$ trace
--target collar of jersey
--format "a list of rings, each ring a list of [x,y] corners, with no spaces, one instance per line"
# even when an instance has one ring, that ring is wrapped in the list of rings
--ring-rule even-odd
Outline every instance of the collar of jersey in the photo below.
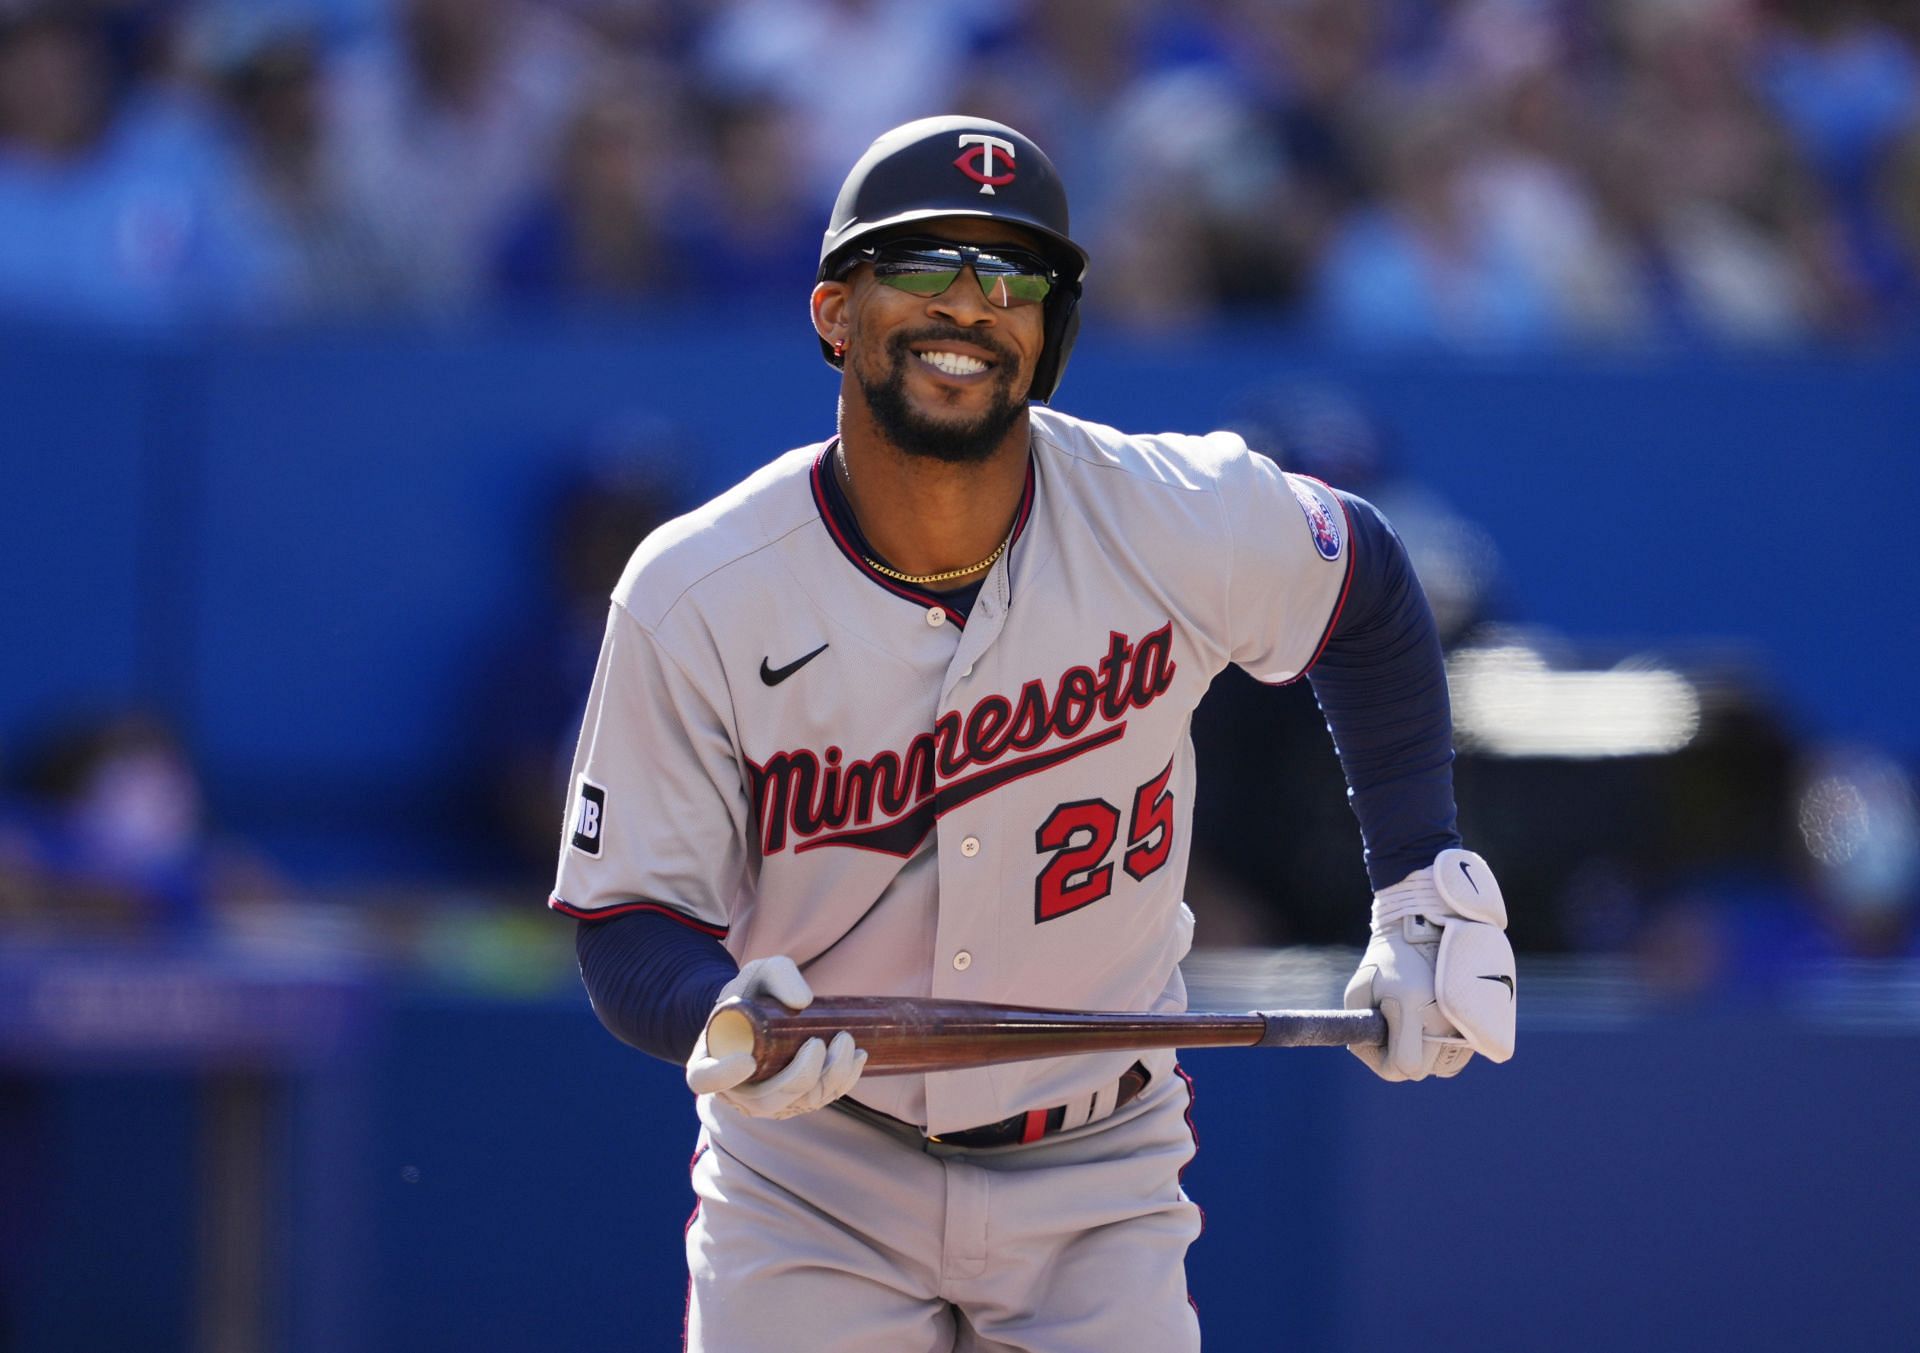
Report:
[[[965,615],[948,604],[950,599],[936,592],[892,579],[874,569],[856,542],[854,524],[840,519],[825,488],[825,476],[831,472],[831,459],[839,443],[838,437],[828,441],[812,467],[810,484],[817,510],[831,538],[846,558],[866,577],[884,589],[923,608],[942,607],[953,624],[964,630]],[[1001,563],[1010,569],[1012,553],[1030,517],[1035,497],[1036,483],[1033,459],[1030,451],[1022,493],[1008,545]]]

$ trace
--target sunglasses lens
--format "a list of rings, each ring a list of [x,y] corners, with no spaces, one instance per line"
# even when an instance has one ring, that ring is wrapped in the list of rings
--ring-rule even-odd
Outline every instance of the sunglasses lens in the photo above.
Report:
[[[1050,293],[1052,282],[1046,264],[1038,259],[977,254],[933,246],[881,249],[873,255],[877,280],[897,290],[928,297],[944,294],[971,261],[983,293],[992,304],[1004,308],[1041,302]]]
[[[988,287],[989,296],[998,304],[1005,306],[1042,302],[1051,291],[1051,281],[1045,274],[1025,272],[993,277]],[[1003,287],[1007,299],[1000,299]]]
[[[917,295],[930,297],[944,293],[959,276],[960,269],[934,266],[918,267],[907,265],[884,265],[877,270],[878,280],[895,289]]]

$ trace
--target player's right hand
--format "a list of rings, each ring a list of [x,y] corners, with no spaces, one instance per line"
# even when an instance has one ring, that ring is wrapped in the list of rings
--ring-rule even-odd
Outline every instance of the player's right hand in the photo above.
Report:
[[[1386,1081],[1455,1076],[1477,1051],[1496,1063],[1510,1059],[1515,1045],[1515,957],[1504,932],[1508,916],[1499,886],[1482,857],[1455,847],[1441,852],[1432,865],[1413,874],[1374,897],[1372,939],[1346,989],[1344,1005],[1350,1009],[1378,1008],[1388,1023],[1386,1047],[1355,1047],[1351,1050]]]
[[[746,1051],[718,1058],[709,1055],[704,1028],[685,1067],[687,1085],[697,1094],[715,1094],[740,1111],[754,1117],[786,1118],[819,1109],[850,1091],[862,1073],[868,1056],[844,1030],[827,1043],[816,1037],[803,1044],[785,1068],[766,1081],[750,1085],[745,1083],[755,1068],[752,1054]],[[795,1011],[810,1005],[814,995],[794,961],[784,955],[749,961],[735,978],[721,989],[715,1004],[735,996],[768,996]]]

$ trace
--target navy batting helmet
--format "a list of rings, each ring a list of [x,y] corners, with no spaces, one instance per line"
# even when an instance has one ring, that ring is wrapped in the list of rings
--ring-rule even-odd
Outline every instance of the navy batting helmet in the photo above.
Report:
[[[928,218],[955,216],[980,217],[1014,224],[1039,236],[1045,253],[1061,276],[1045,301],[1044,344],[1028,397],[1046,402],[1057,388],[1078,331],[1078,303],[1089,256],[1069,237],[1067,198],[1058,174],[1045,152],[1020,132],[999,122],[978,118],[946,116],[917,120],[892,129],[874,141],[853,168],[840,189],[823,241],[817,281],[836,277],[849,251],[869,235]],[[823,339],[822,353],[836,369],[844,364]]]

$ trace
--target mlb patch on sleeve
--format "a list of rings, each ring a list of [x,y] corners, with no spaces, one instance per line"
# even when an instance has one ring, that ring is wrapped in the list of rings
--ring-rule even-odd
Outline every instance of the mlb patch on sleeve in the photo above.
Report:
[[[604,827],[606,790],[581,776],[574,809],[571,840],[572,847],[587,855],[596,857],[600,855]]]
[[[1340,521],[1343,513],[1331,499],[1331,494],[1316,482],[1288,474],[1286,480],[1305,516],[1316,550],[1324,558],[1332,562],[1340,557],[1344,545]]]

